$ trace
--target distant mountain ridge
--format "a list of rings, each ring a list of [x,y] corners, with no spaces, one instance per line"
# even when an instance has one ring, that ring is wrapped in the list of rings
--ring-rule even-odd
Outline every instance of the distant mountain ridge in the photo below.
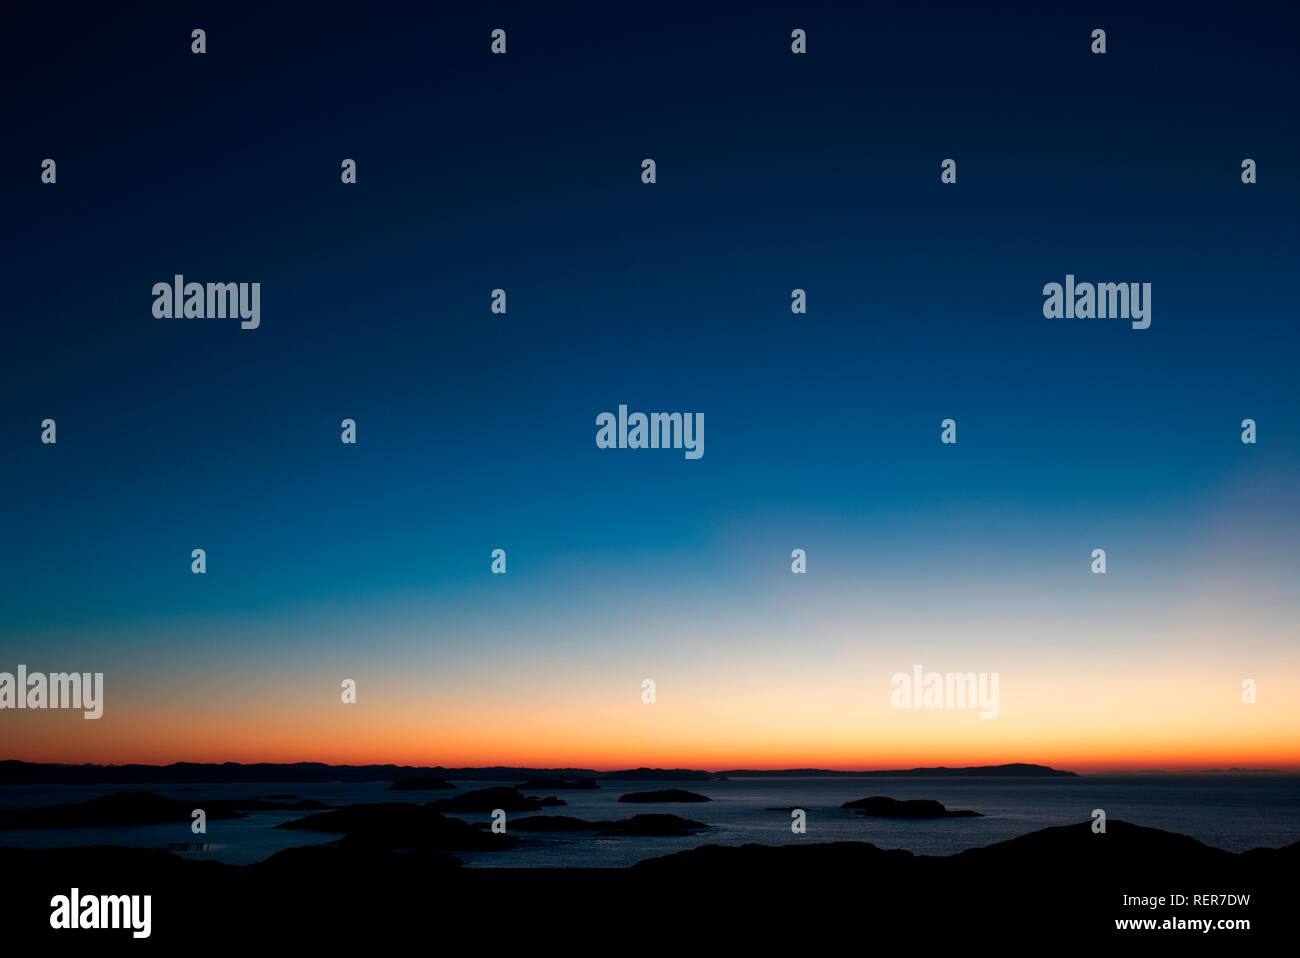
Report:
[[[729,778],[754,777],[1077,777],[1077,773],[1034,764],[1010,763],[1001,765],[966,767],[919,767],[910,769],[855,771],[839,771],[819,769],[754,770],[742,769],[722,771],[718,775]]]
[[[364,765],[333,765],[311,762],[289,763],[198,763],[180,762],[167,765],[69,765],[0,760],[0,785],[61,784],[140,784],[259,782],[359,782],[380,781],[395,782],[402,779],[423,778],[494,781],[522,780],[541,776],[570,779],[607,777],[604,773],[586,769],[549,769],[502,767],[467,768],[419,767],[386,764]]]
[[[703,770],[638,768],[604,772],[582,768],[482,767],[473,768],[419,767],[385,764],[352,766],[310,762],[290,763],[175,763],[168,765],[72,765],[4,760],[0,762],[0,785],[46,785],[274,782],[388,782],[421,777],[468,781],[521,781],[538,778],[644,781],[707,781],[731,778],[764,777],[812,778],[817,777],[1074,777],[1076,773],[1033,764],[1017,763],[993,766],[916,768],[902,770],[842,771],[810,768],[775,770],[740,769],[716,772]]]

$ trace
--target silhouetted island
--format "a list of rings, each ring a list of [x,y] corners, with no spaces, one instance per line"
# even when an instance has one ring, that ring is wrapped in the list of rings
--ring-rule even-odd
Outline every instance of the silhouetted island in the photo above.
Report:
[[[617,801],[621,802],[703,802],[712,801],[709,797],[679,789],[669,789],[667,790],[653,791],[623,794]]]
[[[856,814],[877,817],[916,819],[952,817],[982,817],[980,813],[969,810],[949,810],[937,800],[900,800],[879,796],[874,796],[844,803],[841,808],[856,809]]]
[[[497,809],[501,809],[507,812],[540,810],[543,806],[540,800],[529,799],[516,789],[505,787],[491,787],[467,792],[457,796],[430,802],[429,807],[442,811],[459,812],[491,812]]]
[[[693,834],[694,830],[708,828],[706,824],[668,814],[652,814],[635,815],[629,819],[610,822],[598,833],[603,836],[676,836]]]
[[[706,824],[668,814],[652,814],[638,814],[626,820],[602,821],[590,821],[564,816],[532,816],[511,820],[508,824],[509,831],[574,832],[594,831],[603,836],[682,836],[694,834],[694,830],[709,828]]]
[[[518,844],[509,836],[487,832],[459,819],[446,817],[428,806],[405,803],[368,803],[352,805],[275,825],[277,829],[300,830],[344,834],[335,844],[342,848],[360,848],[381,851],[404,849],[428,851],[456,851],[503,850]]]

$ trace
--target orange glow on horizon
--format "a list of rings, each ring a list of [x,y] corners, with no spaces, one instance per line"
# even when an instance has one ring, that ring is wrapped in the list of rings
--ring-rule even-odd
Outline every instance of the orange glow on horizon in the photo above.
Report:
[[[317,750],[286,748],[253,749],[242,753],[231,750],[129,751],[118,758],[78,756],[23,750],[7,758],[35,763],[119,765],[137,764],[162,766],[180,762],[196,763],[287,764],[311,762],[332,765],[384,765],[457,768],[510,767],[545,769],[575,768],[604,772],[642,767],[715,771],[734,769],[769,771],[806,768],[852,772],[937,767],[955,768],[1019,763],[1040,765],[1081,774],[1154,772],[1261,771],[1300,774],[1300,760],[1295,756],[1187,755],[1113,759],[1097,756],[991,755],[948,753],[908,758],[820,755],[750,757],[640,753],[635,755],[571,752],[523,752],[511,756],[382,752],[375,750]]]
[[[500,735],[500,729],[485,729],[475,736],[462,729],[453,737],[407,733],[398,727],[347,730],[336,726],[308,734],[283,735],[283,726],[247,720],[216,735],[204,734],[203,722],[189,715],[175,715],[129,734],[95,739],[69,735],[66,727],[31,732],[14,741],[4,757],[32,762],[165,765],[175,762],[297,763],[314,762],[335,765],[383,764],[455,767],[507,766],[541,768],[585,768],[600,771],[641,767],[685,768],[709,770],[815,768],[854,771],[944,766],[954,767],[1028,763],[1082,773],[1114,771],[1198,771],[1234,768],[1300,772],[1300,754],[1294,735],[1261,736],[1246,743],[1189,736],[1177,740],[1132,736],[1121,749],[1044,734],[1005,744],[984,744],[974,741],[903,740],[807,745],[783,742],[763,749],[750,742],[722,742],[711,736],[656,743],[647,738],[627,743],[576,736],[565,746],[563,737]]]
[[[892,708],[887,674],[866,684],[851,669],[805,681],[794,672],[773,681],[767,672],[682,674],[660,684],[657,703],[641,704],[639,685],[600,674],[519,674],[470,689],[460,684],[430,687],[423,675],[399,683],[358,675],[358,704],[341,705],[334,676],[292,681],[270,671],[253,683],[208,683],[206,696],[188,687],[116,690],[99,721],[65,710],[5,711],[6,758],[37,762],[119,764],[302,762],[460,767],[586,768],[603,771],[644,766],[711,770],[817,768],[851,771],[1029,763],[1083,773],[1150,770],[1189,771],[1236,768],[1300,772],[1300,679],[1270,682],[1256,704],[1243,704],[1231,665],[1206,669],[1077,671],[1070,685],[1027,672],[1003,673],[997,715],[986,720],[973,710]]]

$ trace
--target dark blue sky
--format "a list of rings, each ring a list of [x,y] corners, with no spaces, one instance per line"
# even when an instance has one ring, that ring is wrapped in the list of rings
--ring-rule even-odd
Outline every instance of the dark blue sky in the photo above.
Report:
[[[426,621],[450,645],[482,601],[514,602],[499,630],[519,642],[541,619],[604,595],[686,589],[691,610],[758,609],[789,582],[789,549],[799,545],[840,584],[890,581],[903,596],[954,576],[1007,577],[985,600],[1071,585],[1094,545],[1110,545],[1136,596],[1204,550],[1208,509],[1251,509],[1234,569],[1252,581],[1291,574],[1297,498],[1297,19],[1283,4],[1001,5],[995,13],[958,5],[901,3],[709,12],[703,5],[312,7],[310,12],[164,4],[152,15],[27,10],[8,14],[3,46],[7,123],[0,178],[5,215],[0,423],[4,494],[0,649],[35,640],[95,644],[99,629],[144,630],[145,623],[250,620],[341,601],[363,619],[394,601],[445,601]],[[705,413],[705,456],[596,449],[595,416],[618,407]],[[1070,273],[1082,280],[1152,283],[1153,324],[1043,318],[1041,287]],[[189,280],[262,283],[260,329],[229,320],[154,319],[150,287],[180,272]],[[515,599],[484,599],[489,551],[507,548]],[[189,550],[205,546],[214,576],[190,576]],[[488,53],[492,28],[508,30],[507,56]],[[1260,423],[1257,447],[1238,441],[1244,417]],[[38,442],[43,418],[58,420],[58,446]],[[958,445],[938,443],[944,417],[958,420]],[[343,417],[358,421],[358,445],[338,442]],[[808,55],[790,54],[792,28],[808,30]],[[1107,55],[1089,53],[1092,28],[1108,30]],[[493,288],[507,289],[508,315],[488,312]],[[207,54],[189,53],[191,28],[207,29]],[[357,159],[358,184],[339,183],[342,158]],[[39,183],[43,158],[58,160],[57,185]],[[958,160],[957,185],[939,183],[943,158]],[[1258,161],[1259,183],[1240,183],[1242,158]],[[791,315],[793,288],[808,291],[808,315]],[[640,183],[642,158],[657,160],[658,183]]]

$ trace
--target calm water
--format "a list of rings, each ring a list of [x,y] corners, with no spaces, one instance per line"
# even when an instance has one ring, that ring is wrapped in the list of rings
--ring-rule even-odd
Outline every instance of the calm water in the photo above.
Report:
[[[568,805],[527,814],[558,814],[587,819],[618,819],[645,812],[669,812],[713,826],[690,838],[598,838],[591,834],[520,833],[515,837],[534,838],[513,851],[455,854],[473,867],[583,866],[615,867],[704,844],[785,843],[865,840],[884,848],[903,848],[919,854],[943,855],[1012,838],[1040,828],[1089,820],[1093,808],[1104,808],[1108,817],[1189,835],[1209,845],[1237,852],[1260,846],[1279,847],[1300,840],[1300,777],[1271,778],[1226,776],[1097,776],[1052,780],[952,779],[749,779],[711,783],[649,782],[605,783],[601,789],[558,792]],[[303,816],[302,812],[250,812],[245,819],[209,821],[207,836],[193,836],[188,823],[110,828],[32,829],[0,832],[0,846],[65,847],[100,844],[161,848],[173,843],[207,841],[207,851],[179,853],[187,857],[208,857],[232,864],[251,864],[285,848],[334,840],[336,835],[274,829],[275,824]],[[0,808],[20,808],[75,802],[118,791],[152,791],[202,807],[204,799],[261,797],[280,792],[336,805],[394,801],[423,802],[453,794],[449,792],[391,792],[387,783],[256,783],[195,786],[196,791],[183,791],[184,786],[0,787]],[[844,802],[872,795],[936,799],[951,809],[973,809],[986,817],[924,821],[869,819],[838,807]],[[676,787],[710,796],[708,804],[629,804],[616,801],[623,793]],[[774,806],[794,806],[807,810],[808,835],[792,835],[789,812],[764,810]],[[512,782],[455,782],[464,791]],[[470,821],[489,821],[489,814],[458,814]]]

